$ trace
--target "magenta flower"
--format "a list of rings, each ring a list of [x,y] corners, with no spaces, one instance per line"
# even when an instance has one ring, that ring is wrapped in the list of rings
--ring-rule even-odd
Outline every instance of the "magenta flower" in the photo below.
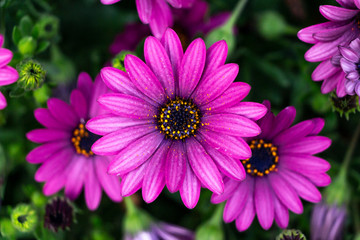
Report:
[[[305,53],[305,59],[310,62],[321,62],[313,72],[312,77],[314,81],[324,81],[322,85],[322,93],[328,93],[336,88],[336,92],[339,97],[342,97],[346,95],[345,88],[345,74],[341,69],[336,60],[332,59],[338,53],[338,46],[346,46],[353,40],[360,36],[360,27],[359,23],[360,11],[360,1],[356,0],[337,0],[341,7],[326,5],[320,6],[320,12],[324,17],[330,21],[305,28],[299,31],[298,34],[299,39],[307,43],[315,44]]]
[[[34,113],[35,117],[45,128],[32,130],[27,134],[27,138],[34,142],[42,145],[34,149],[27,155],[26,160],[33,164],[42,164],[35,174],[35,180],[41,182],[46,182],[43,189],[44,195],[52,195],[65,187],[65,195],[72,200],[76,199],[84,186],[86,203],[89,209],[93,210],[97,208],[100,202],[103,189],[112,200],[117,202],[122,200],[120,193],[120,182],[118,178],[107,174],[106,169],[110,159],[109,157],[100,156],[94,155],[90,148],[92,145],[100,136],[94,134],[89,132],[85,129],[85,125],[88,119],[104,112],[99,106],[96,99],[101,95],[109,91],[99,76],[93,84],[90,76],[86,73],[81,73],[78,78],[77,89],[72,91],[70,99],[70,105],[59,99],[53,98],[47,101],[48,109],[44,108],[36,109]]]
[[[247,84],[240,82],[233,83],[238,73],[238,64],[224,64],[227,56],[227,45],[225,41],[218,41],[207,50],[202,38],[192,41],[184,54],[179,38],[172,29],[168,29],[161,42],[153,37],[147,37],[144,47],[145,63],[134,55],[127,55],[125,59],[126,72],[110,67],[102,68],[101,75],[106,85],[116,93],[102,95],[99,99],[99,103],[113,114],[93,118],[87,124],[87,128],[95,134],[105,135],[93,145],[92,152],[102,155],[116,155],[108,167],[108,173],[122,176],[121,190],[123,196],[129,196],[141,188],[144,200],[148,203],[154,201],[166,185],[171,192],[179,191],[185,205],[192,209],[197,203],[202,185],[214,192],[221,193],[223,189],[222,173],[236,180],[244,180],[245,172],[239,159],[245,159],[251,157],[251,150],[242,137],[257,136],[261,130],[254,121],[264,115],[267,109],[261,104],[249,102],[240,102],[248,93],[251,87]]]
[[[11,51],[2,47],[4,42],[4,38],[0,33],[0,86],[8,85],[13,83],[16,82],[19,76],[17,71],[13,68],[7,65],[11,60],[13,55]],[[4,96],[0,91],[0,109],[3,109],[8,105]]]
[[[155,37],[161,38],[167,27],[172,26],[173,24],[173,19],[171,9],[168,4],[175,8],[181,8],[185,7],[186,8],[191,6],[194,0],[136,0],[136,4],[139,17],[142,23],[149,24],[152,32]],[[104,4],[111,4],[121,1],[119,0],[99,0]]]
[[[267,114],[257,122],[263,131],[258,137],[248,139],[252,152],[252,157],[242,162],[248,174],[244,182],[240,182],[226,177],[224,193],[220,195],[214,194],[211,199],[212,203],[219,203],[227,200],[223,216],[225,222],[230,222],[236,220],[236,226],[239,231],[244,231],[249,228],[256,214],[260,224],[266,230],[270,228],[274,219],[281,228],[286,228],[289,220],[289,210],[301,215],[303,208],[300,197],[311,202],[320,202],[321,194],[315,186],[327,186],[331,182],[330,177],[325,173],[330,167],[330,163],[312,154],[320,153],[330,146],[331,140],[318,134],[324,126],[324,120],[317,118],[305,121],[290,127],[295,117],[296,112],[294,107],[287,107],[276,116],[270,111],[270,103],[266,101],[265,104],[269,109]]]
[[[213,29],[223,24],[230,17],[230,13],[225,12],[212,16],[208,18],[207,14],[209,6],[207,2],[202,0],[194,0],[194,2],[190,8],[172,9],[174,20],[174,29],[179,36],[183,46],[186,48],[194,37],[199,34],[205,35]],[[126,25],[122,33],[117,35],[110,47],[110,52],[114,55],[119,53],[124,50],[134,51],[139,42],[150,34],[150,31],[147,26],[139,23],[131,23]]]
[[[346,93],[350,95],[352,95],[356,94],[360,96],[360,77],[359,73],[360,69],[360,39],[358,38],[354,40],[349,44],[349,47],[342,47],[340,46],[339,48],[341,55],[340,61],[341,67],[346,74],[346,80],[347,78],[345,85]]]

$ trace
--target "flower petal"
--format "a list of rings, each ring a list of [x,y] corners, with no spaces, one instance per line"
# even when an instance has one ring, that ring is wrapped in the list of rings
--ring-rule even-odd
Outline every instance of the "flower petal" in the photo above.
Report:
[[[311,120],[307,120],[302,122],[301,122],[285,130],[275,137],[272,142],[276,145],[280,145],[287,144],[292,142],[296,142],[297,140],[302,138],[306,136],[311,133],[314,128],[314,122]]]
[[[153,5],[152,16],[150,23],[150,27],[151,31],[156,38],[161,39],[164,33],[167,28],[168,27],[173,25],[173,21],[172,14],[171,10],[167,3],[163,0],[152,0],[157,4]]]
[[[292,170],[299,173],[305,173],[303,172],[312,173],[323,173],[329,170],[331,166],[330,167],[330,163],[323,159],[318,157],[306,154],[283,154],[279,159],[279,164],[280,164],[288,169]]]
[[[70,101],[70,102],[78,117],[78,118],[87,119],[88,117],[88,107],[87,102],[84,96],[81,92],[81,91],[76,89],[71,92]]]
[[[63,101],[59,99],[54,98],[50,98],[47,102],[48,107],[51,113],[56,120],[61,123],[70,127],[74,128],[79,124],[80,120],[76,114],[73,108]]]
[[[216,42],[207,49],[206,56],[206,63],[205,65],[202,79],[206,79],[207,75],[217,70],[220,66],[224,65],[226,60],[228,51],[228,47],[226,42],[225,40],[221,40],[217,42]]]
[[[342,21],[349,20],[356,16],[359,12],[359,10],[356,10],[339,7],[328,5],[321,5],[319,9],[321,14],[326,18],[331,21]]]
[[[37,143],[44,143],[54,141],[64,140],[68,139],[70,142],[70,139],[72,135],[70,132],[62,130],[50,129],[36,129],[27,133],[26,136],[30,141]]]
[[[274,200],[275,219],[275,220],[277,224],[278,224],[280,228],[287,228],[289,221],[289,213],[287,208],[280,202],[278,198],[275,197]]]
[[[285,146],[278,150],[280,154],[300,153],[309,154],[316,154],[322,152],[328,148],[331,144],[331,139],[321,136],[309,136],[298,140],[297,142],[293,142],[289,144],[283,145]]]
[[[34,111],[34,115],[37,121],[45,127],[47,128],[64,129],[72,129],[65,125],[55,119],[48,109],[44,108],[39,108],[35,110]]]
[[[51,156],[56,153],[60,150],[68,146],[70,143],[66,141],[55,141],[57,142],[46,143],[38,147],[37,147],[27,154],[26,159],[29,163],[36,164],[41,163],[45,161]]]
[[[249,194],[249,195],[243,210],[240,214],[236,219],[236,228],[241,232],[247,230],[250,226],[255,216],[255,214],[254,199],[253,194]]]
[[[241,182],[234,180],[230,178],[224,178],[224,192],[221,194],[216,194],[214,193],[211,198],[211,203],[216,204],[223,202],[230,198],[238,187]]]
[[[204,42],[202,39],[198,38],[191,43],[188,47],[184,55],[180,66],[179,73],[179,90],[180,96],[184,98],[188,98],[194,90],[198,84],[204,69],[206,54],[206,47]]]
[[[88,101],[92,100],[91,99],[93,86],[93,82],[89,74],[85,72],[81,72],[78,77],[77,85],[77,89],[81,91],[87,100]]]
[[[287,129],[290,127],[294,120],[296,115],[296,110],[293,106],[289,106],[289,107],[284,108],[275,118],[273,127],[271,132],[268,136],[269,139],[271,139],[285,129]]]
[[[268,181],[268,179],[262,178],[256,178],[255,183],[254,199],[256,212],[259,222],[263,229],[268,230],[271,226],[273,222],[274,218],[274,198],[271,187],[267,181]]]
[[[4,66],[6,67],[0,68],[0,86],[8,85],[13,83],[16,82],[19,77],[18,72],[13,68],[9,66]]]
[[[85,176],[86,171],[87,173],[88,165],[88,160],[85,156],[75,154],[77,155],[74,155],[67,169],[67,176],[65,188],[65,195],[71,200],[75,200],[79,195],[81,192],[83,184],[84,186]]]
[[[342,56],[349,61],[353,63],[357,63],[359,61],[359,57],[357,55],[357,53],[356,53],[351,49],[345,47],[339,46],[339,49]]]
[[[256,121],[264,117],[268,110],[263,104],[252,102],[241,102],[236,105],[232,107],[221,110],[225,113],[237,114],[243,116],[252,120]]]
[[[85,198],[87,206],[90,210],[94,210],[99,206],[101,198],[102,192],[101,187],[94,168],[94,161],[90,160],[90,164],[89,162],[88,165],[84,183],[85,187]]]
[[[181,198],[185,206],[190,209],[193,209],[196,205],[198,201],[200,196],[201,184],[199,180],[192,170],[188,162],[186,162],[186,172],[184,178],[183,184],[181,186],[179,191],[180,193]]]
[[[168,152],[166,161],[165,170],[165,180],[167,187],[168,188],[170,192],[174,192],[178,191],[181,186],[182,182],[183,182],[186,170],[186,161],[187,161],[183,143],[178,141],[174,141]]]
[[[133,194],[141,188],[145,174],[146,171],[150,161],[146,161],[140,166],[122,177],[121,186],[121,193],[123,197],[129,196]]]
[[[154,3],[152,3],[152,0],[136,0],[136,5],[139,17],[141,21],[145,24],[149,23],[152,13],[152,7]]]
[[[320,63],[313,72],[311,76],[314,81],[321,81],[335,74],[339,69],[340,68],[336,67],[332,64],[330,59]]]
[[[9,50],[4,48],[0,48],[0,68],[1,68],[7,65],[11,60],[13,56],[12,52]]]

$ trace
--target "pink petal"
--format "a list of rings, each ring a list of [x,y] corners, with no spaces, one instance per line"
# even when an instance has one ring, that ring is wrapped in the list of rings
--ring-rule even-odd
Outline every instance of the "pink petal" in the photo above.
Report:
[[[230,198],[239,186],[240,182],[236,180],[236,181],[230,178],[224,178],[224,191],[223,193],[219,195],[214,193],[211,198],[211,203],[216,204],[223,202]]]
[[[140,125],[144,125],[150,123],[150,120],[144,119],[145,120],[140,120],[129,118],[121,117],[111,114],[105,114],[107,115],[103,115],[95,117],[89,120],[86,124],[86,128],[90,131],[98,135],[105,135],[116,131],[120,129],[132,126]]]
[[[217,69],[215,73],[209,74],[206,78],[201,81],[192,95],[192,99],[193,98],[197,104],[201,105],[206,104],[214,100],[222,94],[225,90],[231,86],[237,75],[239,70],[238,65],[230,63],[222,66]]]
[[[243,210],[240,214],[236,219],[236,228],[241,232],[247,230],[250,226],[255,216],[255,207],[253,194],[249,194],[249,195]]]
[[[142,195],[145,202],[150,203],[154,201],[158,197],[165,185],[165,166],[166,158],[168,150],[170,143],[163,143],[155,153],[149,160],[149,165],[145,173],[142,190]]]
[[[0,86],[8,85],[13,83],[16,82],[19,77],[18,72],[13,68],[9,66],[4,66],[6,67],[0,68]]]
[[[182,6],[182,0],[166,0],[172,7],[177,8],[181,8]]]
[[[281,165],[287,168],[296,172],[302,173],[306,172],[311,173],[321,173],[325,172],[329,170],[331,166],[330,165],[327,161],[321,158],[314,156],[306,154],[282,154],[279,159],[279,164],[281,160]]]
[[[104,155],[112,155],[116,154],[123,149],[133,142],[140,138],[153,132],[155,132],[155,128],[151,126],[147,125],[137,125],[118,130],[103,137],[94,143],[91,149],[95,154]]]
[[[276,173],[272,173],[268,175],[270,183],[279,200],[288,208],[292,211],[300,215],[303,211],[303,207],[300,199],[293,187],[278,174]]]
[[[107,166],[109,163],[108,157],[104,157],[96,156],[94,162],[95,163],[94,167],[97,177],[98,181],[100,182],[101,186],[112,201],[118,202],[122,200],[121,193],[120,182],[118,177],[107,174]]]
[[[214,115],[203,116],[202,123],[204,124],[204,128],[208,129],[212,131],[217,132],[221,134],[236,136],[241,137],[253,137],[259,135],[261,131],[260,127],[253,121],[245,117],[239,115],[231,114],[212,114]]]
[[[85,72],[81,72],[78,77],[77,88],[77,89],[81,91],[87,100],[88,101],[92,100],[91,99],[93,86],[93,82],[89,74]]]
[[[186,147],[188,159],[191,166],[194,172],[204,186],[206,187],[211,191],[218,194],[222,193],[224,189],[223,182],[221,175],[219,172],[217,167],[202,145],[196,140],[191,138],[186,141]]]
[[[12,52],[9,50],[4,48],[0,48],[0,68],[1,68],[7,65],[11,60],[13,56]]]
[[[325,124],[325,123],[324,119],[320,118],[315,118],[311,119],[314,124],[314,127],[312,131],[309,135],[316,135],[320,133],[320,132],[323,128]]]
[[[26,156],[26,160],[30,163],[35,164],[41,163],[47,160],[48,158],[54,154],[57,154],[58,151],[68,146],[70,143],[66,141],[55,141],[57,142],[46,143],[38,147],[29,152],[30,153]]]
[[[308,179],[314,183],[314,185],[318,186],[319,187],[324,187],[328,186],[331,182],[331,179],[329,175],[325,173],[316,173],[306,172],[302,172],[301,174],[308,178]]]
[[[331,144],[331,139],[321,136],[310,136],[300,139],[296,142],[284,145],[285,146],[278,150],[280,154],[294,153],[315,154],[322,152],[328,148]]]
[[[87,173],[86,174],[84,183],[85,187],[85,198],[87,206],[90,210],[94,210],[99,206],[101,198],[102,193],[100,184],[98,179],[94,168],[94,164],[95,164],[93,160],[90,160],[90,163],[88,163]]]
[[[275,117],[274,124],[273,128],[271,132],[268,136],[269,139],[271,139],[285,129],[287,129],[290,127],[294,120],[296,115],[296,109],[292,106],[290,106],[285,108]]]
[[[78,197],[80,193],[85,180],[85,173],[87,172],[88,166],[88,160],[85,156],[79,155],[74,155],[67,169],[67,174],[68,176],[66,180],[65,189],[65,194],[70,200],[74,200]]]
[[[263,229],[268,230],[271,226],[273,222],[274,218],[274,198],[271,187],[268,183],[268,179],[264,178],[256,178],[254,195],[255,207],[256,212],[259,222]]]
[[[302,122],[301,122],[285,130],[273,139],[273,144],[277,145],[281,145],[293,142],[306,136],[311,133],[314,128],[314,122],[311,120],[307,120]]]
[[[131,143],[120,152],[112,161],[108,167],[108,173],[113,174],[122,175],[129,172],[133,170],[149,159],[149,158],[157,149],[157,148],[164,139],[163,135],[158,132],[154,132],[142,137]]]
[[[336,28],[345,24],[341,24],[334,22],[324,22],[326,23],[322,23],[310,26],[300,30],[297,35],[300,40],[304,42],[314,44],[318,42],[319,41],[314,38],[314,34],[315,34],[321,31],[329,29]]]
[[[73,108],[77,114],[78,118],[87,119],[88,117],[88,107],[86,99],[83,94],[78,90],[76,89],[72,91],[70,98],[70,102]]]
[[[224,135],[219,135],[218,133],[211,131],[201,131],[201,135],[203,136],[204,141],[217,150],[222,153],[230,157],[232,157],[236,159],[246,159],[251,157],[251,150],[249,146],[244,140],[240,138],[236,138],[232,136]]]
[[[209,103],[207,103],[201,107],[204,109],[206,109],[206,111],[217,112],[221,112],[219,111],[224,110],[226,111],[229,107],[233,107],[234,105],[241,104],[240,101],[244,99],[248,94],[251,88],[249,84],[241,82],[235,82],[230,85],[230,87],[225,90],[221,95]]]
[[[179,38],[175,32],[175,31],[169,28],[165,31],[163,38],[162,36],[161,42],[163,45],[169,57],[172,67],[175,79],[178,79],[178,70],[180,67],[181,62],[183,57],[183,50],[180,39]],[[175,87],[178,88],[178,83],[176,83]]]
[[[90,101],[88,104],[89,105],[88,116],[90,118],[97,116],[100,114],[108,113],[105,109],[101,108],[99,103],[98,102],[98,98],[104,94],[111,92],[104,83],[100,75],[97,75],[97,77],[95,79],[94,85]]]
[[[164,33],[167,28],[168,27],[173,25],[173,21],[172,14],[171,10],[167,3],[163,0],[152,0],[156,2],[153,6],[152,17],[150,21],[150,27],[151,31],[156,38],[161,39]]]
[[[159,81],[154,74],[146,64],[141,60],[137,57],[132,55],[127,55],[124,62],[127,72],[130,78],[133,83],[140,91],[151,99],[158,103],[163,103],[165,96],[164,90]]]
[[[122,0],[100,0],[102,4],[107,5],[113,4]]]
[[[146,161],[140,166],[127,174],[122,178],[121,185],[121,193],[123,197],[129,196],[133,194],[141,188],[145,174],[146,171],[150,161]]]
[[[148,37],[145,42],[144,49],[144,54],[146,63],[150,68],[153,72],[162,85],[168,97],[173,98],[175,94],[174,77],[170,60],[164,48],[158,39],[152,37]]]
[[[54,98],[50,98],[47,102],[48,107],[51,113],[56,120],[61,123],[70,127],[74,128],[79,124],[80,120],[76,114],[73,108],[63,101],[59,99]]]
[[[321,81],[335,74],[339,69],[340,68],[336,67],[332,64],[330,59],[322,62],[321,62],[313,72],[311,76],[314,81]]]
[[[167,187],[168,188],[170,192],[174,192],[178,191],[181,186],[182,182],[183,182],[186,170],[186,154],[183,145],[183,143],[178,141],[174,141],[169,150],[167,156],[165,167],[165,180]]]
[[[65,171],[55,175],[46,182],[43,188],[43,192],[45,196],[49,196],[56,193],[62,189],[65,185],[66,179],[66,173]]]
[[[356,53],[352,50],[345,47],[339,46],[339,49],[342,56],[346,59],[351,62],[356,63],[359,61],[359,57],[357,55],[357,53]]]
[[[4,109],[7,105],[7,104],[6,100],[4,96],[0,91],[0,110]]]
[[[34,115],[37,121],[45,127],[47,128],[64,129],[68,129],[72,130],[72,128],[65,125],[55,119],[48,109],[44,108],[39,108],[35,110],[34,111]]]
[[[124,117],[138,119],[151,118],[155,115],[155,111],[154,107],[144,100],[136,97],[124,94],[114,93],[109,93],[101,96],[98,100],[101,105],[113,113],[119,116]]]
[[[194,90],[198,84],[204,69],[206,53],[206,47],[204,42],[202,39],[198,38],[191,43],[188,47],[183,57],[179,71],[179,84],[180,96],[184,98],[188,98]]]
[[[180,190],[179,190],[181,198],[187,208],[192,209],[195,207],[199,199],[200,195],[201,186],[200,182],[197,177],[193,172],[188,162],[186,162],[186,171],[183,183],[181,186]]]
[[[152,14],[153,4],[154,4],[152,0],[136,0],[136,5],[138,13],[140,19],[144,24],[148,24],[150,20]]]
[[[275,197],[274,200],[275,219],[275,220],[277,224],[278,224],[280,228],[287,228],[289,221],[289,213],[287,208],[280,202],[278,198]]]
[[[64,140],[68,139],[70,142],[70,139],[72,135],[70,132],[62,130],[48,129],[36,129],[27,133],[26,136],[30,141],[37,143],[44,143],[54,141]]]
[[[264,117],[268,110],[265,106],[259,103],[251,102],[241,102],[236,105],[232,107],[221,110],[222,112],[226,113],[237,114],[248,118],[252,120],[256,121]]]
[[[343,21],[352,19],[355,16],[359,13],[359,10],[346,9],[346,8],[339,7],[328,5],[321,5],[319,9],[320,9],[320,13],[326,18],[331,21]]]
[[[228,47],[226,42],[225,40],[221,40],[221,41],[216,42],[212,45],[209,48],[206,53],[206,63],[205,65],[202,79],[206,78],[208,74],[212,73],[212,72],[217,70],[220,66],[224,65],[226,60],[228,51]]]

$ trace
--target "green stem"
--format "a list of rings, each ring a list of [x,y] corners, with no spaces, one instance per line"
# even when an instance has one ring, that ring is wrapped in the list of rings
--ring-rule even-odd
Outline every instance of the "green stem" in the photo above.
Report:
[[[358,141],[359,136],[360,132],[360,123],[359,123],[355,131],[350,143],[349,148],[348,148],[346,153],[340,170],[339,177],[345,177],[347,174],[348,169],[356,146],[356,144]]]
[[[224,26],[224,28],[229,28],[229,29],[233,28],[234,25],[238,18],[241,14],[248,0],[239,0],[234,10],[231,15],[231,16],[227,22]]]
[[[360,219],[359,214],[358,201],[354,200],[353,203],[354,220],[355,230],[357,234],[360,234]]]
[[[222,203],[220,204],[218,204],[212,216],[209,221],[210,224],[214,225],[218,225],[222,223],[222,219],[224,206],[226,204]]]
[[[134,214],[136,213],[137,209],[135,205],[131,199],[131,197],[124,197],[124,202],[127,210],[127,214],[129,215]]]

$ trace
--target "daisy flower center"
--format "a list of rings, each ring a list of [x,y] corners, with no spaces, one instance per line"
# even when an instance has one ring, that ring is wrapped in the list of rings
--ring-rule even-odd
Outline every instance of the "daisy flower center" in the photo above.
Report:
[[[98,140],[101,136],[94,134],[90,132],[85,129],[85,123],[80,123],[77,128],[73,131],[73,136],[71,139],[77,153],[85,156],[88,157],[95,154],[91,151],[91,147],[94,143],[94,142]]]
[[[177,98],[171,101],[164,105],[159,109],[159,114],[155,116],[157,119],[158,124],[158,128],[162,134],[169,138],[177,140],[186,138],[191,136],[195,136],[197,129],[199,128],[201,116],[200,111],[195,104],[190,101],[181,99],[182,98]]]
[[[252,151],[252,157],[248,159],[241,161],[246,169],[247,173],[256,176],[263,176],[268,174],[273,171],[277,171],[276,167],[279,159],[277,151],[277,147],[270,143],[265,142],[262,139],[258,140],[251,140],[250,147]]]

